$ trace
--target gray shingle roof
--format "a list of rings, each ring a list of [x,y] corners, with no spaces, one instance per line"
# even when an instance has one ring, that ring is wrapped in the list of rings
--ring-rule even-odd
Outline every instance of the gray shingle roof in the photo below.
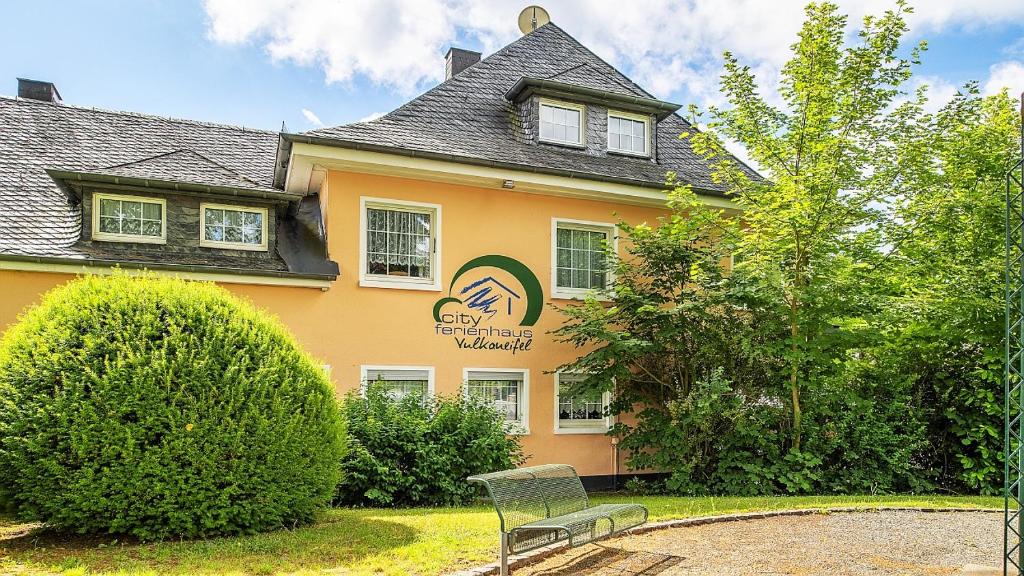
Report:
[[[544,78],[619,94],[651,99],[651,95],[613,67],[602,60],[557,26],[549,23],[526,35],[457,75],[386,115],[371,121],[315,130],[302,134],[313,138],[328,139],[337,144],[422,152],[475,161],[521,166],[532,171],[572,172],[583,177],[587,175],[663,188],[668,171],[676,172],[678,179],[704,192],[723,192],[723,187],[712,180],[707,163],[693,152],[688,141],[678,138],[682,132],[695,132],[695,128],[675,113],[658,122],[656,159],[639,158],[523,142],[515,137],[510,104],[503,95],[523,77]]]
[[[89,171],[94,173],[115,176],[183,182],[255,190],[267,190],[254,179],[227,168],[202,155],[190,150],[178,150],[141,160]]]
[[[66,195],[46,172],[47,168],[88,172],[107,168],[113,172],[163,174],[174,172],[174,180],[212,183],[225,182],[257,188],[271,188],[278,141],[278,133],[216,124],[88,108],[0,96],[0,254],[67,257],[85,259],[102,257],[74,245],[80,234],[82,208],[70,205]]]

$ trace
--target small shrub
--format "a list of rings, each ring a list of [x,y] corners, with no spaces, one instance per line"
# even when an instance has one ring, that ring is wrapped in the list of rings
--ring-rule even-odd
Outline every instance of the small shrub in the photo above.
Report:
[[[19,517],[78,532],[126,533],[145,539],[248,533],[311,521],[317,510],[328,504],[339,478],[338,460],[344,454],[344,428],[331,387],[320,367],[303,352],[281,324],[215,285],[117,275],[108,278],[90,277],[76,280],[49,293],[0,339],[0,491]]]
[[[337,502],[341,504],[387,506],[458,505],[468,503],[478,492],[477,488],[464,480],[469,475],[514,467],[522,461],[518,438],[506,435],[503,416],[487,405],[458,397],[426,399],[410,395],[396,402],[380,384],[371,383],[363,396],[353,391],[343,399],[342,408],[351,440],[351,449],[342,462],[344,480],[338,487]]]

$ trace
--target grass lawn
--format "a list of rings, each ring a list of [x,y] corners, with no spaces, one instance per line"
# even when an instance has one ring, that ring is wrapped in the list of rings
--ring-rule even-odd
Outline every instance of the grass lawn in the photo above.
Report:
[[[58,574],[76,575],[95,574],[141,575],[146,574],[259,574],[432,575],[493,561],[497,552],[497,517],[491,508],[481,506],[451,509],[339,509],[326,512],[317,524],[297,529],[246,537],[148,544],[123,542],[107,537],[72,537],[55,535],[27,525],[0,518],[0,573],[31,576]],[[652,521],[731,512],[796,508],[906,506],[949,507],[1002,507],[1001,497],[786,497],[764,498],[686,498],[609,495],[592,498],[594,502],[639,502],[649,506]]]

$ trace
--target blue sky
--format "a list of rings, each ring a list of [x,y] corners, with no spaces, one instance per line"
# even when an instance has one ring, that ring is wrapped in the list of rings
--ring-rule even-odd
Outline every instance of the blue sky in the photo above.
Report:
[[[291,132],[303,130],[355,121],[390,110],[443,78],[443,54],[452,44],[489,53],[518,36],[514,18],[526,2],[467,0],[195,0],[49,1],[6,3],[0,28],[0,94],[14,95],[17,76],[54,81],[67,103],[275,129],[284,121]],[[715,84],[722,49],[732,49],[770,85],[793,39],[801,17],[800,2],[705,2],[637,1],[627,15],[611,0],[563,0],[544,3],[555,22],[660,97],[682,103],[706,104],[717,99]],[[991,91],[1003,83],[1024,91],[1024,2],[977,1],[961,6],[951,0],[934,0],[921,4],[910,18],[912,40],[928,39],[930,48],[919,71],[919,79],[935,86],[936,99],[948,98],[958,84],[974,79]],[[843,6],[855,17],[891,6],[890,2],[875,0]]]

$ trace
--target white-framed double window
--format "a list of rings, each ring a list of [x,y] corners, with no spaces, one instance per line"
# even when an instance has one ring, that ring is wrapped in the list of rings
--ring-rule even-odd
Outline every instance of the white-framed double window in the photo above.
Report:
[[[102,241],[147,243],[166,244],[166,199],[102,193],[95,193],[93,197],[92,239]]]
[[[268,251],[268,208],[208,203],[200,203],[200,246],[207,247],[239,250]]]
[[[585,130],[586,110],[585,105],[544,99],[539,101],[539,139],[543,142],[574,146],[583,146],[585,142]]]
[[[617,252],[617,237],[615,224],[588,221],[554,218],[552,222],[552,296],[558,298],[580,298],[594,291],[599,292],[607,288],[612,278],[610,264],[607,260],[606,248],[611,248],[612,252]]]
[[[433,366],[428,366],[361,365],[361,384],[363,391],[370,384],[377,383],[383,387],[391,397],[397,400],[413,395],[426,399],[434,394],[435,371]]]
[[[651,120],[649,116],[624,112],[608,111],[608,151],[640,156],[650,156],[650,136]]]
[[[383,287],[434,290],[440,290],[440,241],[441,205],[415,202],[362,197],[361,201],[360,232],[360,285],[366,287]]]
[[[463,374],[465,396],[489,403],[504,414],[509,427],[509,433],[524,435],[529,433],[529,369],[489,368],[465,368]]]
[[[583,380],[584,376],[579,373],[554,373],[555,411],[555,432],[561,434],[602,434],[607,432],[611,424],[611,418],[607,413],[608,405],[610,401],[610,393],[573,391],[573,385]]]

